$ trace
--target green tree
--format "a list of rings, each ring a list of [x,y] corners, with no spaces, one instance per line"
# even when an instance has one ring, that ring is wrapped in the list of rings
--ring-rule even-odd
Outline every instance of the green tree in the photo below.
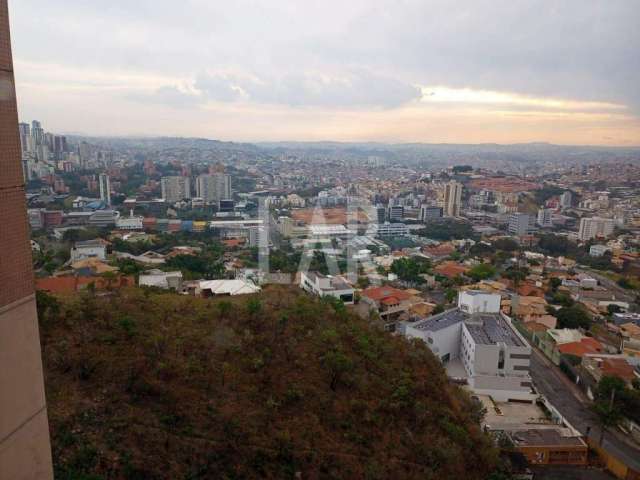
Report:
[[[559,328],[565,328],[574,329],[579,328],[588,329],[591,324],[591,320],[587,312],[581,307],[577,305],[569,307],[563,307],[557,311],[556,316]]]
[[[491,264],[482,263],[474,266],[467,274],[468,276],[476,281],[478,281],[490,278],[494,276],[496,272],[495,268]]]

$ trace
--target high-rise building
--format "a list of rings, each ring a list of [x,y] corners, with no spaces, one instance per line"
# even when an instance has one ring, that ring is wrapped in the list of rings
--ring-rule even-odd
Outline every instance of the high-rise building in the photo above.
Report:
[[[386,222],[387,216],[387,210],[384,205],[378,204],[375,208],[375,220],[378,224],[382,224]]]
[[[428,205],[422,205],[420,209],[419,220],[422,222],[427,222],[438,219],[443,217],[443,210],[441,207]]]
[[[456,217],[460,216],[461,205],[462,201],[462,195],[463,185],[455,181],[452,181],[445,185],[444,206],[444,211],[447,217]]]
[[[404,216],[404,207],[401,205],[393,205],[389,207],[389,221],[392,222],[398,222],[403,220]]]
[[[52,465],[35,295],[25,200],[24,178],[20,155],[21,147],[17,125],[18,121],[10,40],[7,0],[0,0],[0,73],[2,88],[0,99],[0,225],[0,335],[0,475],[1,479],[25,479],[48,480],[53,478]]]
[[[111,206],[111,192],[110,179],[108,175],[104,173],[99,175],[99,185],[100,197],[103,203],[108,206]]]
[[[563,208],[570,208],[572,205],[572,196],[571,191],[566,190],[560,197],[560,206]]]
[[[189,177],[175,176],[169,176],[167,177],[162,177],[161,184],[162,198],[168,203],[175,203],[182,200],[191,198],[190,181]]]
[[[201,198],[207,203],[212,204],[217,204],[222,200],[232,199],[231,184],[231,177],[229,174],[219,173],[214,174],[198,176],[196,180],[196,195]]]
[[[538,210],[537,221],[538,225],[543,228],[548,228],[553,226],[552,217],[552,210],[543,208]]]
[[[31,135],[31,129],[29,123],[19,123],[19,131],[21,146],[21,150],[23,153],[28,152],[32,150]]]
[[[535,218],[531,215],[524,213],[520,213],[516,212],[511,214],[509,218],[509,223],[508,230],[510,234],[517,236],[523,236],[532,234],[536,231],[535,222]]]
[[[40,122],[33,119],[31,129],[31,136],[33,140],[34,145],[37,146],[42,145],[44,142],[45,133],[42,127]]]
[[[578,237],[580,241],[587,241],[597,237],[606,238],[613,234],[615,227],[615,219],[596,217],[591,218],[582,218],[580,222]]]

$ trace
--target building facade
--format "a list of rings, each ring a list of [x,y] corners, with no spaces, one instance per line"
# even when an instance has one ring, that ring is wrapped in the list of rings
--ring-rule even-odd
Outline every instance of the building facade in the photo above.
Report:
[[[492,294],[481,291],[470,290],[459,293],[458,307],[428,318],[404,325],[403,329],[406,337],[422,339],[443,364],[452,366],[450,375],[467,383],[472,390],[478,394],[489,395],[498,402],[517,401],[531,402],[536,398],[532,391],[532,382],[529,372],[531,347],[517,330],[513,326],[510,319],[500,311],[500,295]]]
[[[203,175],[198,176],[196,180],[196,193],[197,197],[202,198],[207,204],[217,204],[222,200],[232,199],[231,180],[231,175],[225,174],[217,173],[219,174]]]
[[[460,216],[463,185],[455,181],[452,181],[445,185],[444,200],[444,208],[446,216],[451,217],[456,217]]]
[[[516,212],[511,214],[509,218],[508,232],[512,235],[517,236],[522,236],[534,234],[536,230],[535,223],[535,218],[529,214]]]
[[[26,213],[24,179],[21,161],[21,146],[19,134],[12,57],[10,43],[8,9],[7,0],[0,0],[0,72],[3,93],[0,97],[0,225],[7,226],[0,229],[0,364],[0,472],[0,479],[53,479],[52,464],[39,335],[28,227]]]
[[[540,227],[545,228],[549,228],[553,226],[552,217],[552,210],[544,208],[538,210],[537,223]]]
[[[108,206],[111,206],[111,190],[110,179],[108,175],[103,173],[99,175],[99,187],[100,197],[103,203]]]
[[[443,211],[442,207],[426,205],[422,205],[420,209],[419,218],[420,222],[426,223],[430,221],[439,219],[443,217]]]
[[[190,181],[189,177],[177,176],[169,176],[161,178],[161,185],[162,197],[166,203],[175,203],[185,199],[190,199],[191,197]]]
[[[583,218],[580,221],[578,237],[580,241],[587,241],[596,238],[607,238],[613,234],[615,227],[615,220],[607,218],[595,217]]]

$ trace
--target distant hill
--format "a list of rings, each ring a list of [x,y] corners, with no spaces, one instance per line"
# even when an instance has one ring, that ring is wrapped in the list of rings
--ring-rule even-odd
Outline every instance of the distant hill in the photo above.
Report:
[[[293,288],[273,287],[255,297],[221,300],[211,300],[132,289],[102,297],[89,293],[61,300],[38,293],[47,395],[57,479],[325,479],[486,479],[496,460],[496,451],[477,425],[478,411],[466,395],[447,381],[440,363],[425,346],[383,333],[338,305],[312,300]]]

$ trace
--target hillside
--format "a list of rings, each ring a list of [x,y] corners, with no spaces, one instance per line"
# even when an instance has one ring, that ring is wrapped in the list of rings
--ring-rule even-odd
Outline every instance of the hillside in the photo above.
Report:
[[[90,292],[63,300],[39,294],[45,376],[56,473],[58,479],[230,479],[251,478],[485,479],[497,455],[473,421],[477,413],[467,397],[449,384],[439,363],[424,345],[412,344],[375,329],[337,306],[307,298],[293,288],[268,288],[261,296],[228,300],[211,300],[131,289],[100,298]]]

